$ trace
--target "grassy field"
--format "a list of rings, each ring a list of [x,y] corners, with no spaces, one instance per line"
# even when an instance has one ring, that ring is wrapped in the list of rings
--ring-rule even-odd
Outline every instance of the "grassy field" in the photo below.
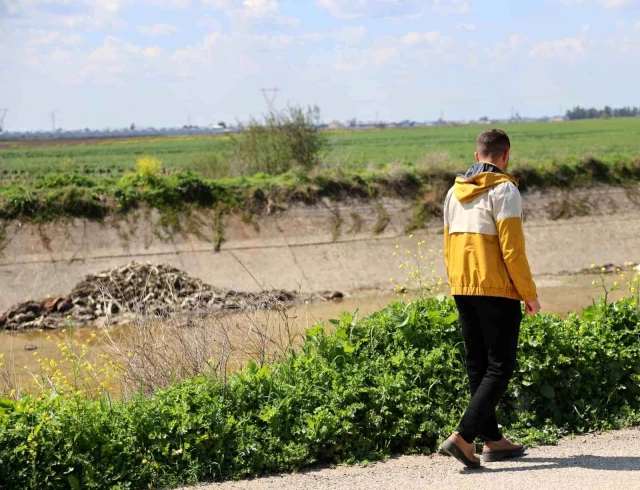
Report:
[[[134,169],[137,157],[148,154],[161,158],[166,169],[191,169],[205,178],[220,178],[229,174],[224,165],[231,148],[230,136],[139,138],[94,141],[84,143],[59,141],[43,142],[0,142],[0,179],[21,177],[22,180],[50,173],[77,172],[100,177],[119,177],[126,171]],[[486,126],[461,126],[406,129],[389,129],[328,132],[328,149],[321,158],[326,167],[338,166],[347,170],[377,170],[395,162],[418,167],[443,166],[452,169],[460,169],[472,161],[475,137]],[[591,155],[602,161],[640,156],[640,118],[632,119],[591,120],[556,123],[514,124],[501,126],[510,134],[513,146],[512,168],[534,165],[545,166]]]
[[[232,212],[242,212],[248,218],[268,210],[270,202],[280,204],[295,202],[314,203],[323,198],[338,200],[348,197],[375,199],[385,196],[412,200],[416,205],[414,219],[407,225],[409,230],[421,226],[426,218],[439,216],[443,196],[457,174],[473,162],[476,135],[487,126],[463,126],[405,129],[384,129],[365,131],[331,131],[326,134],[328,142],[318,163],[306,169],[292,165],[285,173],[270,175],[262,173],[247,175],[238,170],[247,167],[233,159],[234,136],[145,138],[119,140],[0,142],[0,243],[3,235],[1,226],[6,220],[19,219],[41,222],[70,217],[102,219],[111,214],[127,212],[144,206],[159,209],[173,227],[178,226],[178,215],[196,207],[212,210],[218,216]],[[580,185],[626,185],[640,181],[640,118],[549,123],[505,125],[512,139],[512,172],[520,181],[521,190],[532,188],[569,188]],[[151,173],[140,168],[140,161],[158,162]]]

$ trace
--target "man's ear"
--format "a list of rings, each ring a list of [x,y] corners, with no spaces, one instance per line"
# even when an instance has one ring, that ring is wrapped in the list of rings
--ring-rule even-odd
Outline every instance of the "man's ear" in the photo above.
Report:
[[[476,162],[480,162],[480,158],[479,151],[478,153],[476,150],[475,155]]]
[[[503,156],[504,161],[506,164],[509,160],[510,154],[510,149],[506,150]]]

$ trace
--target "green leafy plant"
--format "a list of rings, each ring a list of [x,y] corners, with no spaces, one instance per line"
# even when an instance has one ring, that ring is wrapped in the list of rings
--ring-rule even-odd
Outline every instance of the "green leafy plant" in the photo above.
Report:
[[[326,138],[317,127],[319,122],[320,112],[318,107],[307,107],[289,106],[285,111],[271,112],[261,121],[254,119],[243,129],[242,134],[233,139],[233,148],[230,158],[230,168],[241,175],[248,175],[262,172],[266,174],[275,175],[283,173],[298,166],[307,171],[319,163],[321,153],[326,146]]]
[[[240,478],[259,474],[297,469],[311,464],[368,461],[399,453],[430,453],[456,425],[468,399],[463,348],[454,301],[445,298],[427,298],[405,304],[398,302],[364,319],[347,312],[331,322],[335,332],[327,333],[323,324],[312,327],[299,351],[290,350],[278,363],[260,365],[254,362],[225,381],[207,375],[174,384],[149,396],[137,396],[120,402],[107,399],[92,400],[76,394],[27,396],[4,408],[0,418],[0,483],[8,488],[41,489],[68,488],[142,488],[172,486],[209,479]],[[640,422],[640,309],[636,298],[628,297],[608,305],[605,314],[593,319],[572,315],[565,319],[550,314],[523,320],[517,373],[500,408],[500,420],[509,435],[525,443],[551,443],[567,433],[607,429]]]

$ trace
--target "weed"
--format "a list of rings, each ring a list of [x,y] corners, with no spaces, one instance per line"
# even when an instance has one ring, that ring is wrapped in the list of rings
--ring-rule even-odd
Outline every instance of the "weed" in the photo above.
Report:
[[[149,155],[144,156],[140,157],[136,160],[136,171],[138,175],[143,176],[149,178],[153,178],[158,176],[162,170],[162,162],[159,158]]]
[[[376,200],[375,205],[378,216],[378,218],[373,230],[375,234],[379,234],[383,232],[386,228],[390,220],[390,216],[384,206],[380,201]]]
[[[442,250],[436,251],[436,249],[427,247],[426,240],[419,240],[412,234],[408,235],[413,245],[412,249],[403,249],[397,244],[393,256],[397,259],[399,272],[405,277],[400,281],[390,280],[394,285],[394,290],[398,295],[399,298],[404,299],[411,293],[422,299],[434,296],[444,292],[445,286],[442,277],[437,274],[436,267],[436,262],[442,255]]]

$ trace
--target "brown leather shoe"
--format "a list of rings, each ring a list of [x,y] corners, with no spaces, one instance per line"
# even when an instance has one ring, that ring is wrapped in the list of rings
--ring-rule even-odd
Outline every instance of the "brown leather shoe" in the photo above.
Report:
[[[498,441],[488,441],[484,443],[482,455],[484,461],[489,462],[502,461],[502,460],[520,457],[524,455],[527,447],[513,443],[504,437]]]
[[[448,439],[443,442],[441,449],[448,453],[466,466],[466,467],[475,469],[480,467],[480,459],[475,456],[475,444],[466,442],[459,434],[458,432],[454,432]]]

